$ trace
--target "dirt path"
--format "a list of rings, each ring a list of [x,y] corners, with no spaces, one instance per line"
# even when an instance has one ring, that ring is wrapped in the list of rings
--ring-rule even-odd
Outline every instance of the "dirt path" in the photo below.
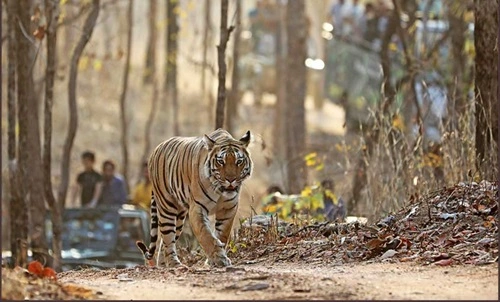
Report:
[[[498,296],[498,265],[440,267],[401,263],[374,263],[338,266],[281,264],[266,266],[257,264],[236,266],[230,270],[199,268],[186,272],[168,270],[163,268],[140,267],[120,270],[96,271],[89,270],[64,273],[59,279],[63,282],[72,283],[90,288],[101,293],[102,299],[143,300],[206,299],[336,299],[340,300],[371,299],[481,299],[496,300]]]

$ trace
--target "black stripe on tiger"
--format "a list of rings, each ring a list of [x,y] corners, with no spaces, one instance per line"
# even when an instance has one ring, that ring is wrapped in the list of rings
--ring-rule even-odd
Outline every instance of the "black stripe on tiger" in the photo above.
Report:
[[[207,199],[214,203],[216,203],[216,201],[212,199],[209,195],[207,191],[201,182],[201,180],[198,180],[198,183],[202,191]]]
[[[234,205],[229,208],[224,209],[228,211],[229,211],[233,210],[237,205],[238,207],[238,203],[235,203]]]
[[[161,230],[160,229],[161,234],[166,235],[173,233],[175,233],[175,230],[171,229],[165,231]]]
[[[200,207],[204,209],[205,212],[208,216],[209,211],[205,205],[204,205],[200,202],[196,200],[195,199],[195,203],[199,205]]]
[[[159,223],[159,227],[166,227],[166,226],[170,227],[174,227],[177,226],[173,223],[167,222],[163,223]]]

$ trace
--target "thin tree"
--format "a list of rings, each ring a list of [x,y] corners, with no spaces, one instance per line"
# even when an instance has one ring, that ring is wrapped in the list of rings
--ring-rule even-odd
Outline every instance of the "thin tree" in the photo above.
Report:
[[[397,23],[400,19],[395,9],[389,17],[388,23],[382,37],[381,46],[379,53],[383,76],[381,111],[383,116],[389,114],[389,110],[394,102],[396,94],[396,91],[390,80],[392,76],[391,67],[391,63],[389,53],[389,47],[391,40],[397,29]],[[366,130],[365,137],[365,142],[361,154],[358,159],[353,179],[352,193],[352,197],[350,201],[347,205],[347,212],[352,213],[361,198],[361,194],[367,183],[367,174],[368,164],[374,149],[375,143],[378,139],[379,135],[379,130],[372,128]]]
[[[122,160],[122,170],[125,183],[127,191],[129,190],[128,173],[128,163],[129,159],[128,152],[128,127],[126,109],[127,109],[126,102],[126,98],[127,94],[130,69],[131,50],[132,40],[133,12],[133,5],[134,1],[130,0],[128,3],[127,18],[127,43],[125,65],[124,69],[123,78],[122,91],[120,97],[120,112],[121,134]]]
[[[165,87],[167,93],[168,99],[172,102],[173,128],[174,135],[180,135],[178,113],[178,104],[177,79],[177,63],[178,41],[178,34],[179,30],[178,21],[179,0],[168,0],[166,3],[167,23],[168,22],[166,34],[166,51],[167,51]]]
[[[51,151],[52,129],[52,113],[54,94],[54,85],[56,66],[57,25],[59,17],[59,2],[49,0],[45,0],[46,17],[48,21],[46,33],[47,40],[46,44],[47,48],[47,61],[45,79],[45,96],[44,119],[44,133],[43,156],[44,190],[45,198],[51,210],[52,228],[53,236],[52,241],[53,261],[52,266],[56,271],[60,271],[61,267],[62,235],[62,203],[56,201],[53,193],[51,169]]]
[[[274,137],[273,140],[274,142],[273,147],[274,151],[278,158],[285,158],[285,143],[286,117],[284,109],[286,105],[286,71],[287,67],[285,53],[286,47],[286,8],[284,4],[279,1],[276,3],[279,16],[278,21],[278,26],[275,33],[276,35],[276,60],[275,64],[277,88],[276,91],[277,95],[276,96],[275,116],[273,132]]]
[[[69,122],[68,130],[63,149],[61,165],[61,183],[58,192],[58,199],[60,203],[65,203],[69,181],[70,157],[78,124],[78,113],[76,99],[76,92],[78,69],[78,65],[82,54],[93,33],[100,10],[100,0],[92,0],[92,8],[85,21],[80,38],[74,50],[71,60],[68,87]]]
[[[142,171],[142,163],[148,159],[149,154],[151,151],[151,131],[154,119],[155,118],[158,105],[158,98],[159,92],[157,80],[154,70],[152,76],[153,77],[152,82],[152,86],[153,93],[152,91],[151,107],[145,127],[145,143],[142,157],[141,158],[141,162],[140,171]]]
[[[451,71],[452,79],[449,86],[452,93],[452,102],[448,102],[449,119],[451,123],[451,130],[457,130],[457,115],[465,114],[466,102],[466,97],[468,89],[467,80],[468,75],[466,71],[467,63],[465,48],[467,29],[468,24],[465,20],[465,13],[468,5],[464,2],[460,1],[447,0],[445,3],[447,7],[447,17],[449,24],[449,33],[450,37],[452,62]]]
[[[227,27],[228,21],[228,0],[221,0],[221,11],[220,34],[220,39],[218,47],[217,45],[218,69],[218,89],[216,109],[216,114],[215,129],[224,127],[225,110],[226,92],[225,79],[226,81],[226,70],[227,68],[225,60],[225,53],[227,45],[230,35],[234,28],[234,26]]]
[[[34,259],[43,262],[47,261],[48,252],[45,231],[45,205],[43,185],[43,178],[41,160],[41,151],[39,117],[37,99],[34,91],[33,70],[35,59],[35,43],[29,33],[33,32],[31,28],[31,11],[33,3],[29,1],[19,1],[17,12],[18,26],[16,26],[17,52],[17,81],[18,103],[19,147],[19,165],[23,187],[22,196],[27,206],[23,209],[29,211],[29,236]]]
[[[234,134],[235,128],[235,120],[237,116],[237,110],[240,97],[239,83],[240,79],[240,71],[238,67],[238,64],[240,56],[241,24],[241,19],[242,9],[241,0],[236,0],[236,25],[234,34],[233,47],[233,65],[231,84],[231,89],[230,96],[228,104],[227,113],[227,131]]]
[[[8,67],[7,91],[8,113],[8,149],[9,171],[10,197],[9,203],[10,217],[10,245],[14,264],[22,267],[26,264],[27,254],[27,250],[21,248],[20,243],[27,243],[28,230],[27,225],[28,218],[25,203],[21,197],[19,177],[18,162],[16,158],[17,150],[16,132],[15,130],[17,121],[16,116],[16,77],[17,55],[17,49],[16,30],[17,24],[16,20],[18,5],[18,0],[8,0],[7,6],[8,44]]]
[[[304,107],[306,92],[306,68],[304,63],[306,59],[306,47],[307,31],[304,1],[288,1],[286,14],[287,44],[287,66],[286,93],[288,97],[287,104],[285,108],[286,115],[288,120],[292,121],[286,128],[286,157],[288,165],[287,174],[288,175],[287,184],[289,192],[300,192],[305,184],[305,166],[303,158],[306,140],[305,108]]]
[[[212,28],[211,23],[211,9],[210,0],[205,0],[204,5],[204,19],[203,34],[203,38],[202,61],[201,84],[202,96],[204,100],[207,94],[206,81],[206,70],[208,66],[207,58],[209,39],[209,34]],[[209,106],[210,110],[209,111],[209,119],[212,120],[213,116],[213,109],[212,111],[213,106]],[[214,105],[210,102],[209,103],[210,105]]]
[[[495,151],[494,144],[498,137],[498,118],[497,114],[499,110],[497,93],[498,81],[497,75],[498,71],[498,50],[496,43],[498,28],[498,0],[483,1],[475,0],[474,5],[475,26],[474,33],[474,42],[476,54],[475,59],[475,87],[474,89],[476,98],[475,107],[476,129],[475,137],[476,141],[475,147],[477,160],[476,163],[477,168],[483,178],[492,179],[496,176],[493,169],[491,168],[492,162],[488,161],[487,155]]]
[[[147,47],[145,65],[143,77],[143,84],[151,84],[153,81],[153,72],[155,68],[156,62],[156,49],[157,33],[158,33],[156,24],[157,20],[157,0],[149,0],[148,24],[149,36]]]
[[[145,126],[145,131],[144,135],[145,139],[143,154],[141,158],[140,168],[139,171],[142,171],[142,163],[147,160],[151,147],[151,131],[158,105],[158,97],[159,93],[158,84],[156,62],[156,51],[152,53],[149,61],[153,63],[149,67],[149,76],[151,77],[152,87],[152,93],[151,106],[149,114]],[[155,49],[157,46],[157,39],[152,39],[151,37],[148,47]],[[152,15],[156,19],[156,14]],[[151,16],[152,12],[150,12],[150,18]],[[151,1],[156,2],[156,0]]]

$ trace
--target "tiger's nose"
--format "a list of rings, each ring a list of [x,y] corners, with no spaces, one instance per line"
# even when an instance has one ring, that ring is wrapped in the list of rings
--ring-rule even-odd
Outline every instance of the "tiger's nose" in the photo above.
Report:
[[[230,182],[228,183],[233,183],[236,179],[236,177],[230,178],[231,177],[226,177],[226,181]]]

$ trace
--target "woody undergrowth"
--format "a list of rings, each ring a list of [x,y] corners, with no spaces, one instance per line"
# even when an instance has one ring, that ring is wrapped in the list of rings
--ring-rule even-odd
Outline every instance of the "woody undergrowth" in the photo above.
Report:
[[[372,111],[374,124],[371,128],[378,132],[378,137],[374,142],[371,156],[362,158],[367,162],[366,183],[361,194],[362,198],[355,207],[354,212],[347,215],[368,217],[368,227],[398,211],[402,213],[409,209],[416,203],[427,202],[428,207],[432,198],[441,190],[446,190],[460,183],[471,184],[479,183],[483,180],[475,167],[475,129],[474,104],[470,103],[462,115],[457,116],[456,128],[452,129],[448,121],[441,125],[442,139],[440,144],[428,143],[420,133],[414,136],[407,135],[398,113],[387,117]],[[292,217],[285,222],[275,215],[269,218],[268,226],[241,227],[234,235],[228,246],[229,255],[238,258],[241,252],[248,252],[258,246],[276,246],[303,241],[325,240],[325,223],[314,219],[310,216]],[[348,143],[344,141],[336,147],[337,151],[343,151],[344,158],[338,161],[338,166],[350,167],[366,146],[366,136],[361,136],[359,140]],[[488,151],[486,160],[493,171],[491,175],[497,175],[497,147],[494,143]],[[335,224],[335,233],[356,234],[360,229],[359,222],[351,226],[346,226],[347,230],[339,231],[340,224]],[[248,218],[246,224],[251,224],[252,218]],[[492,183],[497,179],[484,179]],[[335,244],[331,241],[332,246],[331,250],[335,250]],[[312,159],[310,154],[306,160]],[[265,253],[270,253],[267,248]],[[310,185],[304,189],[313,187]],[[257,259],[260,255],[254,255]]]
[[[375,221],[405,206],[410,202],[422,198],[434,191],[462,182],[481,182],[480,175],[475,166],[475,122],[473,104],[469,104],[463,114],[457,117],[457,129],[451,129],[449,121],[442,125],[442,140],[440,144],[426,142],[422,135],[418,134],[414,137],[405,134],[397,117],[384,117],[377,120],[375,127],[380,131],[378,139],[375,143],[371,158],[364,158],[368,162],[367,177],[367,183],[363,193],[364,197],[357,206],[356,212],[367,217],[371,221]],[[495,143],[487,153],[486,161],[493,171],[493,175],[497,175],[497,148]],[[486,179],[492,182],[496,179]]]

